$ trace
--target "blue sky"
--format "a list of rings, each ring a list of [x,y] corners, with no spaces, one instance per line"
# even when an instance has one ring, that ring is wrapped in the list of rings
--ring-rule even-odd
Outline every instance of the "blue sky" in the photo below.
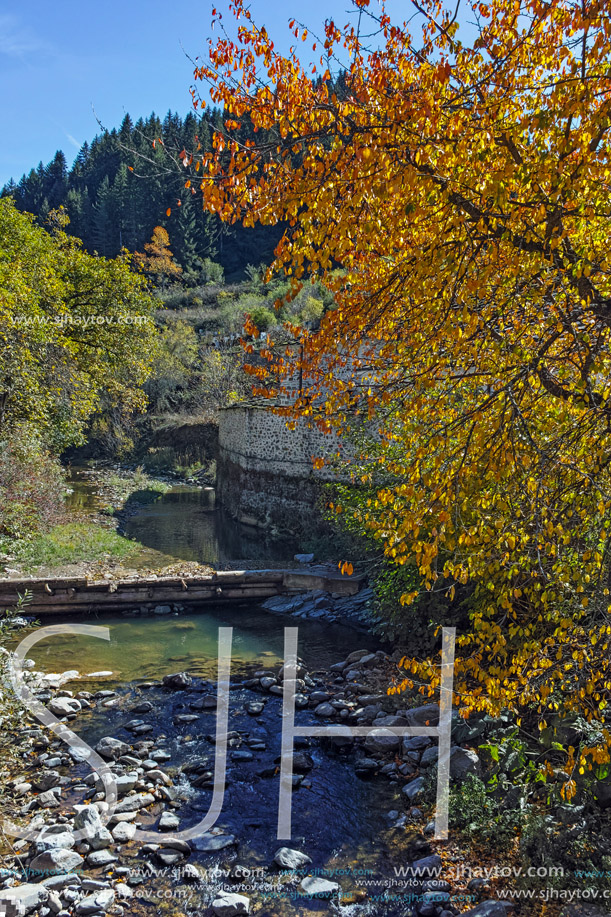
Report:
[[[127,110],[134,119],[155,110],[162,117],[169,108],[183,114],[189,110],[193,66],[186,55],[193,57],[205,53],[210,32],[212,2],[192,3],[173,0],[95,0],[30,0],[20,3],[14,1],[0,3],[0,120],[2,140],[0,144],[0,187],[11,177],[17,179],[41,160],[46,164],[58,149],[63,149],[70,164],[84,141],[92,138],[99,130],[96,118],[107,128],[118,126]],[[333,16],[339,24],[348,21],[349,0],[311,0],[305,5],[297,0],[251,0],[250,6],[257,23],[264,23],[280,49],[289,47],[291,39],[287,24],[292,15],[302,18],[316,32],[326,17]],[[400,0],[391,0],[394,7],[406,12],[410,5]],[[218,0],[217,7],[226,11],[226,0]]]

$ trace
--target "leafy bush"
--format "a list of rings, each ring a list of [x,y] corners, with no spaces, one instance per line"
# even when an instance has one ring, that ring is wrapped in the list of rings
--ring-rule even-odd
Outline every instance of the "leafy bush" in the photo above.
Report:
[[[52,456],[42,447],[40,439],[29,426],[14,429],[0,440],[0,543],[11,539],[28,538],[43,530],[57,520],[61,511],[64,489],[64,477],[58,460]]]
[[[275,314],[269,309],[263,306],[259,306],[251,311],[251,320],[258,329],[260,331],[266,331],[273,327],[277,324],[277,319]]]

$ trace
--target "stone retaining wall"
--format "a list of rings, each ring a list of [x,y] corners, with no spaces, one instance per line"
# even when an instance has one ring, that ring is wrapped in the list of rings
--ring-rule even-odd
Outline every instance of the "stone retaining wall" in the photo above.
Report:
[[[315,524],[319,519],[317,505],[323,483],[338,479],[336,470],[330,464],[316,470],[313,465],[313,458],[337,455],[342,447],[338,437],[307,426],[306,421],[297,421],[293,430],[288,427],[285,418],[272,413],[267,405],[250,404],[233,406],[220,412],[217,478],[217,499],[234,517],[247,524],[298,531],[308,524]]]

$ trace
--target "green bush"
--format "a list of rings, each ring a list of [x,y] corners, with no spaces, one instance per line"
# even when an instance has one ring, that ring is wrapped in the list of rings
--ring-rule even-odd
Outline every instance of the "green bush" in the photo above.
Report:
[[[44,449],[37,434],[28,425],[14,429],[0,440],[0,545],[13,539],[29,538],[48,527],[58,518],[62,508],[65,481],[59,461]]]

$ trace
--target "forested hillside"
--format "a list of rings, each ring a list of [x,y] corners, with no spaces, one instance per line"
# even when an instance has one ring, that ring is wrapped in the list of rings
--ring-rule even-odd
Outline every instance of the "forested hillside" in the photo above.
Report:
[[[199,142],[203,150],[210,149],[212,132],[223,128],[221,111],[215,109],[198,116],[191,113],[184,118],[169,111],[163,121],[154,114],[134,123],[128,114],[119,128],[102,133],[83,145],[71,169],[62,150],[46,166],[41,163],[17,182],[11,181],[2,190],[2,196],[12,196],[20,210],[35,214],[42,223],[51,210],[64,205],[70,218],[69,232],[82,239],[87,251],[114,258],[123,247],[131,251],[141,250],[150,237],[155,226],[161,225],[168,231],[175,257],[183,269],[182,282],[194,286],[201,281],[201,261],[207,258],[220,262],[228,279],[241,279],[246,264],[270,263],[280,232],[276,227],[227,227],[214,215],[203,210],[201,199],[185,192],[184,177],[165,151],[192,150]],[[241,140],[248,140],[252,129],[248,120],[244,118]]]

